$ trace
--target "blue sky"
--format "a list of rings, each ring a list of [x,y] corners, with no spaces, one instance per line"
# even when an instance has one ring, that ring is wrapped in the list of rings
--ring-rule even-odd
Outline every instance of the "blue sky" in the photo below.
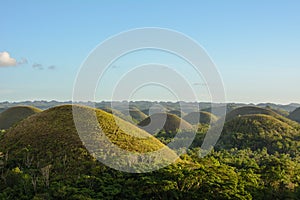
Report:
[[[226,90],[227,102],[270,102],[281,103],[300,102],[300,93],[298,92],[300,68],[300,13],[300,1],[279,1],[274,0],[262,1],[157,1],[44,1],[32,0],[24,1],[1,1],[0,3],[1,9],[0,53],[6,52],[19,63],[14,66],[0,66],[0,101],[45,100],[70,100],[72,96],[73,85],[80,66],[89,53],[101,42],[107,38],[120,32],[135,28],[148,27],[159,27],[171,29],[181,32],[191,37],[203,46],[217,66],[223,79]],[[97,100],[102,100],[106,97],[99,95]]]

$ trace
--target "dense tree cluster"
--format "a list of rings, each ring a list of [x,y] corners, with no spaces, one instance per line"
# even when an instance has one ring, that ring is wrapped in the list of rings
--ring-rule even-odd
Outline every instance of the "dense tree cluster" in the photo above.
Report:
[[[204,158],[199,157],[201,150],[197,147],[193,148],[181,157],[181,161],[151,173],[133,174],[113,170],[92,159],[88,159],[84,149],[77,155],[54,158],[47,163],[39,161],[30,147],[20,152],[18,156],[11,157],[9,152],[0,152],[0,160],[1,176],[0,183],[0,199],[296,199],[300,197],[300,156],[281,153],[270,154],[266,148],[259,149],[254,151],[249,148],[243,149],[234,148],[226,150],[214,151]]]

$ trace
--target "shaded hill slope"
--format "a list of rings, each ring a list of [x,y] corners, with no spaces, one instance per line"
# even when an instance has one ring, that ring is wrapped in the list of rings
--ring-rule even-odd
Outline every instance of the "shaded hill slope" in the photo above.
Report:
[[[169,114],[173,114],[179,116],[177,117],[181,118],[185,115],[182,111],[178,110],[172,110],[168,111]]]
[[[208,112],[202,111],[198,112],[191,112],[182,118],[191,124],[199,124],[197,123],[206,124],[210,124],[210,122],[215,123],[217,121],[217,117],[214,115]]]
[[[192,125],[187,122],[184,120],[173,114],[170,114],[156,113],[147,118],[139,123],[138,124],[139,126],[148,132],[152,134],[157,133],[159,130],[161,124],[164,127],[161,127],[164,131],[169,132],[175,132],[178,130],[189,130],[193,129]]]
[[[262,114],[266,115],[271,116],[279,120],[292,126],[297,126],[299,125],[295,122],[275,112],[271,110],[270,109],[253,106],[244,106],[246,107],[241,107],[237,108],[230,112],[226,115],[226,121],[228,121],[233,119],[236,117],[246,115],[258,114]]]
[[[266,148],[271,153],[278,152],[294,154],[299,150],[299,137],[300,135],[298,130],[286,123],[272,116],[263,114],[254,114],[250,115],[245,115],[236,117],[226,122],[220,138],[216,147],[218,150],[223,148],[228,149],[233,148],[244,149],[249,148],[253,150],[261,149]]]
[[[131,108],[127,110],[123,110],[122,112],[124,115],[129,114],[133,121],[138,123],[139,122],[147,118],[148,116],[144,113],[138,109],[136,108]]]
[[[7,129],[11,127],[18,122],[24,119],[33,114],[41,112],[42,110],[39,109],[34,107],[28,106],[19,106],[15,107],[12,107],[7,109],[1,113],[0,114],[0,129]]]
[[[291,112],[288,117],[288,118],[294,121],[296,121],[300,123],[300,108],[295,109],[293,112]]]

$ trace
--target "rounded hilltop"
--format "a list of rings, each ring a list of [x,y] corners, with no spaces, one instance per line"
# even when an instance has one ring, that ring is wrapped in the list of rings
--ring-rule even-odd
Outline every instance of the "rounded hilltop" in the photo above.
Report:
[[[138,126],[139,126],[148,132],[152,134],[156,133],[158,131],[162,131],[157,129],[161,128],[166,132],[175,132],[179,130],[192,130],[193,128],[193,126],[184,120],[173,114],[165,113],[156,113],[148,117],[139,123],[138,122]],[[159,127],[161,125],[164,127]]]
[[[123,110],[122,113],[125,114],[129,114],[133,121],[138,123],[139,122],[140,122],[148,117],[148,116],[137,108],[133,107],[134,108],[131,108],[127,110]]]
[[[37,113],[41,112],[43,110],[30,106],[17,106],[15,107],[11,107],[0,113],[0,129],[8,129],[17,123],[30,116]]]
[[[218,118],[214,115],[211,113],[203,111],[199,111],[201,112],[193,112],[189,113],[185,116],[182,118],[191,124],[195,125],[196,124],[207,124],[214,123],[216,122]]]
[[[240,107],[233,110],[226,115],[226,121],[228,121],[236,117],[247,115],[258,114],[262,114],[266,115],[271,116],[279,120],[292,126],[297,126],[297,123],[277,113],[272,110],[267,108],[263,108],[254,106],[242,106],[244,107]]]
[[[5,133],[0,142],[0,151],[5,152],[9,152],[9,154],[22,159],[26,151],[30,151],[40,164],[52,163],[57,170],[59,164],[63,158],[71,159],[74,166],[81,159],[92,161],[93,159],[85,147],[91,148],[96,155],[105,155],[109,153],[109,148],[107,143],[104,139],[103,133],[114,144],[120,148],[129,152],[144,153],[150,152],[165,148],[165,156],[176,157],[176,155],[172,150],[168,148],[157,139],[148,133],[132,124],[101,110],[83,106],[64,105],[49,109],[31,116],[22,121]],[[82,131],[79,137],[73,118],[73,109],[80,114],[79,129]],[[96,118],[96,123],[92,120]]]
[[[292,126],[285,122],[272,116],[264,114],[250,114],[248,115],[238,116],[227,121],[224,126],[221,136],[216,147],[218,149],[229,149],[233,148],[244,149],[251,148],[249,149],[255,150],[267,148],[268,152],[273,153],[277,151],[280,152],[288,152],[292,154],[296,153],[298,144],[300,144],[298,139],[300,135],[297,127]]]

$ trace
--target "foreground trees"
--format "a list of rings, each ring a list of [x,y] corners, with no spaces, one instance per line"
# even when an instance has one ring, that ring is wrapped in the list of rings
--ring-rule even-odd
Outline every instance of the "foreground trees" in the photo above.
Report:
[[[24,160],[22,163],[15,160],[4,153],[0,153],[1,165],[0,194],[0,199],[298,199],[300,192],[300,165],[299,161],[300,157],[291,157],[287,154],[276,154],[272,155],[268,154],[266,149],[255,151],[249,149],[239,150],[235,149],[213,152],[205,158],[198,158],[199,149],[195,148],[182,157],[183,161],[169,166],[154,172],[142,174],[134,174],[124,173],[110,169],[94,161],[84,162],[78,165],[79,169],[67,169],[67,166],[62,159],[60,169],[55,169],[56,166],[48,166],[26,165]],[[67,157],[67,162],[73,161]],[[70,166],[74,166],[72,162]]]

